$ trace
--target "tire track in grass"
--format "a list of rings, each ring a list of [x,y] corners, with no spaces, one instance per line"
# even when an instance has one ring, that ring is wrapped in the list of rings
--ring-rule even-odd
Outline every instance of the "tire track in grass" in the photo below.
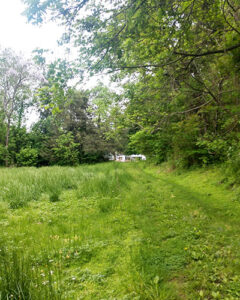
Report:
[[[184,295],[183,299],[240,299],[240,256],[239,252],[240,238],[240,229],[239,225],[240,209],[239,203],[232,201],[233,193],[220,186],[215,186],[215,178],[206,172],[203,175],[207,176],[205,183],[201,184],[201,178],[198,171],[189,173],[186,177],[161,173],[153,176],[159,184],[156,187],[160,193],[163,187],[172,201],[172,205],[176,205],[180,213],[178,221],[179,226],[183,222],[185,226],[185,231],[179,232],[181,237],[186,243],[185,249],[187,260],[187,264],[178,273],[172,282],[178,286],[179,292],[179,300]]]
[[[132,256],[132,263],[138,272],[138,280],[135,286],[135,290],[142,299],[187,299],[182,291],[177,291],[173,279],[179,271],[184,268],[187,262],[186,258],[186,253],[184,249],[188,237],[185,232],[187,226],[190,230],[191,225],[186,222],[181,222],[182,215],[182,211],[179,211],[179,205],[174,204],[168,189],[146,170],[141,170],[141,175],[133,188],[134,194],[129,194],[128,208],[127,210],[134,220],[135,226],[142,234],[142,239]]]

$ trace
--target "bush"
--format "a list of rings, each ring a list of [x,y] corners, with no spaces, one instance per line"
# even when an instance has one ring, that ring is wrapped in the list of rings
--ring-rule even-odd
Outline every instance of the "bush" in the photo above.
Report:
[[[179,168],[188,168],[194,165],[201,165],[204,161],[207,154],[207,150],[202,148],[201,146],[197,145],[197,141],[200,134],[200,126],[198,116],[191,116],[186,120],[176,123],[173,127],[173,135],[172,140],[173,152],[171,153],[170,160],[172,160],[175,166]]]
[[[36,165],[38,161],[38,151],[36,149],[28,148],[24,148],[20,150],[20,152],[16,155],[17,161],[17,165],[20,166],[36,166]]]
[[[7,151],[6,147],[0,144],[0,165],[4,165],[7,153]]]
[[[202,159],[205,164],[207,164],[226,161],[229,147],[229,142],[219,137],[218,138],[209,136],[204,136],[204,137],[198,140],[197,145],[206,150],[206,154]]]
[[[67,132],[69,133],[63,133],[56,141],[56,146],[53,150],[55,155],[55,159],[57,164],[63,166],[71,165],[75,165],[79,163],[78,154],[78,144],[74,142],[74,138],[72,132]]]
[[[236,145],[235,147],[230,147],[228,153],[228,159],[225,165],[226,174],[231,182],[234,183],[240,183],[240,145]]]
[[[134,154],[137,153],[146,155],[156,163],[160,163],[166,160],[167,159],[167,155],[170,149],[171,145],[171,137],[170,137],[168,132],[164,132],[160,131],[153,133],[153,128],[148,128],[141,130],[136,133],[130,137],[130,142],[128,146],[128,151],[126,151],[130,154]]]

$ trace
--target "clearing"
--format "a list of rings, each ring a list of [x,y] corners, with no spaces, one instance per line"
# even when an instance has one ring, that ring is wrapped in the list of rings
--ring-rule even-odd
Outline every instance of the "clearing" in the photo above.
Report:
[[[240,299],[240,203],[233,190],[227,190],[217,169],[204,169],[178,173],[168,173],[163,168],[150,166],[145,163],[106,163],[91,166],[34,168],[0,169],[0,224],[2,233],[0,237],[0,299],[145,299],[227,299]]]

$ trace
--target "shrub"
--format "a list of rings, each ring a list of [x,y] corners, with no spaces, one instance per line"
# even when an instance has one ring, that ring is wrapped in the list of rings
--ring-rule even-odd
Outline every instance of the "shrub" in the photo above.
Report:
[[[153,128],[147,128],[139,131],[130,137],[130,142],[128,146],[128,153],[130,154],[135,153],[139,153],[147,155],[149,159],[150,158],[156,163],[160,163],[166,160],[168,151],[170,150],[171,142],[171,137],[170,137],[168,132],[164,132],[160,131],[153,133]]]
[[[57,147],[53,148],[55,156],[56,162],[59,165],[65,166],[68,165],[74,165],[78,164],[79,160],[78,159],[78,144],[74,142],[74,138],[72,132],[67,132],[69,133],[63,133],[56,141],[56,146]]]
[[[198,140],[197,145],[206,150],[206,155],[202,158],[203,162],[207,164],[210,163],[221,162],[226,161],[229,145],[228,141],[225,140],[219,137],[219,138],[208,136],[204,136],[204,137]]]
[[[176,123],[173,128],[173,139],[172,137],[173,152],[171,155],[170,159],[173,160],[175,166],[181,168],[188,168],[194,165],[202,164],[203,160],[207,153],[207,150],[197,145],[197,141],[200,133],[200,127],[199,123],[198,116],[191,116],[186,120]]]
[[[228,154],[228,159],[225,165],[225,170],[226,174],[229,178],[229,180],[233,183],[240,183],[240,146],[239,144],[232,147],[229,147]]]
[[[6,159],[7,151],[6,147],[0,144],[0,165],[4,165],[5,159]]]
[[[17,157],[17,165],[20,166],[36,166],[36,165],[38,161],[38,151],[36,149],[30,148],[22,148],[19,153],[18,153],[16,157]]]

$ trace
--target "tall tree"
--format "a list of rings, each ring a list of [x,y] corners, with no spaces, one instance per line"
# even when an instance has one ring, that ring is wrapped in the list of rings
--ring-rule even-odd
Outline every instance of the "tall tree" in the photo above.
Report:
[[[127,80],[126,91],[129,101],[127,112],[127,119],[133,129],[132,146],[141,144],[143,150],[162,160],[169,156],[169,151],[175,159],[183,160],[186,165],[201,161],[208,161],[221,158],[229,145],[239,141],[239,121],[240,114],[239,103],[240,87],[239,83],[240,55],[240,8],[238,0],[188,0],[184,1],[174,0],[160,1],[156,0],[94,1],[79,1],[75,0],[68,2],[61,0],[54,1],[26,0],[27,8],[26,13],[30,21],[37,22],[42,22],[47,13],[52,19],[61,18],[62,23],[66,25],[66,33],[62,41],[72,42],[80,49],[79,63],[89,70],[114,72],[121,79],[125,76]]]
[[[51,18],[55,19],[60,17],[68,30],[65,36],[65,41],[73,40],[80,49],[83,58],[90,63],[91,67],[99,68],[120,69],[154,69],[167,64],[171,64],[178,60],[189,62],[199,57],[218,55],[230,52],[240,48],[239,37],[240,33],[239,26],[239,7],[238,0],[218,0],[214,1],[204,0],[189,0],[185,1],[171,0],[162,1],[154,0],[96,1],[83,0],[83,1],[74,0],[69,3],[63,0],[50,1],[30,0],[23,0],[27,7],[26,13],[30,21],[37,23],[42,22],[46,13],[50,12]],[[84,8],[88,13],[81,13]],[[227,33],[228,39],[224,39]]]
[[[19,125],[20,125],[23,114],[23,111],[31,97],[31,92],[30,83],[33,77],[32,68],[32,64],[19,55],[15,54],[11,49],[5,49],[0,52],[0,104],[6,123],[6,130],[5,145],[7,154],[5,162],[7,167],[9,163],[8,154],[9,138],[11,125],[17,117]]]

